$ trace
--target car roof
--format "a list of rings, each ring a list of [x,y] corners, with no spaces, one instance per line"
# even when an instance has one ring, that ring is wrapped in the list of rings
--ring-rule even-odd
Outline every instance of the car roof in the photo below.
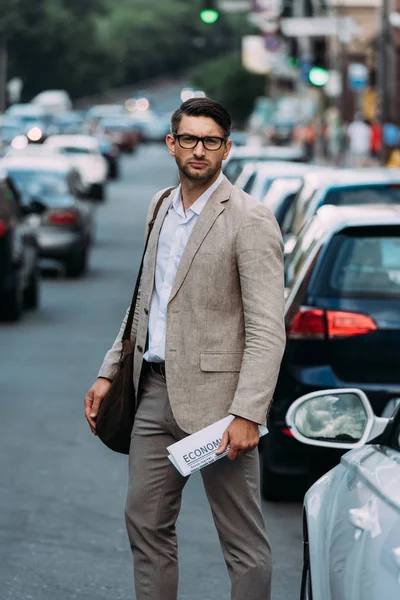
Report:
[[[299,163],[288,161],[276,161],[273,160],[265,162],[250,162],[246,164],[244,168],[256,172],[261,175],[269,175],[278,171],[282,173],[293,173],[293,175],[301,175],[311,171],[317,171],[321,169],[326,170],[326,168],[308,164],[306,163]]]
[[[245,145],[243,146],[233,146],[227,160],[234,158],[243,158],[253,160],[257,160],[258,157],[263,158],[271,158],[271,160],[278,157],[288,161],[294,158],[304,157],[304,153],[301,147],[297,146],[267,146]]]
[[[400,205],[392,205],[379,204],[375,205],[352,205],[341,206],[325,205],[319,208],[315,216],[321,224],[325,232],[332,233],[336,232],[348,227],[369,226],[400,225]]]
[[[391,169],[384,167],[380,168],[371,168],[349,169],[340,169],[331,173],[326,183],[323,187],[332,188],[346,187],[350,185],[363,185],[380,184],[400,182],[400,169]]]
[[[96,138],[87,135],[75,134],[67,134],[63,135],[54,135],[49,137],[44,143],[45,146],[54,147],[66,147],[71,146],[87,148],[98,148],[98,143]]]
[[[46,155],[40,156],[31,156],[13,156],[5,157],[0,160],[0,168],[24,170],[34,170],[67,172],[71,170],[70,162],[62,156],[52,156]]]

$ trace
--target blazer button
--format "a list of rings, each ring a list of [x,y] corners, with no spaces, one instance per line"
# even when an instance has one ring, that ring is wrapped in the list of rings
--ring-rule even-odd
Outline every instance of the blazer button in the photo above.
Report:
[[[142,346],[138,345],[137,348],[137,349],[141,354],[143,351],[143,350]]]
[[[149,314],[149,310],[146,308],[144,308],[144,311],[147,316]]]

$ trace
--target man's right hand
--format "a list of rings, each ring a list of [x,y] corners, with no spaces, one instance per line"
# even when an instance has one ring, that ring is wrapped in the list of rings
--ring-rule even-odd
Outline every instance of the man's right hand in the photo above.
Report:
[[[112,382],[108,379],[99,377],[94,384],[89,390],[84,399],[85,415],[93,434],[96,435],[96,422],[95,420],[101,403],[111,386]]]

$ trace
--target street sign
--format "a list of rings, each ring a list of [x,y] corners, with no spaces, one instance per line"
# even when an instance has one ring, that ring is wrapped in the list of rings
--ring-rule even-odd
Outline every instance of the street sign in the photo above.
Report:
[[[281,29],[284,35],[290,37],[311,37],[334,36],[338,36],[344,43],[348,43],[354,37],[360,33],[361,29],[357,22],[350,17],[311,17],[307,18],[285,18],[281,20]],[[346,39],[341,39],[343,35]]]
[[[389,22],[393,28],[400,28],[400,13],[398,12],[393,12],[389,14]]]
[[[369,71],[365,64],[359,63],[350,63],[348,66],[348,81],[350,89],[353,91],[359,92],[365,90],[368,84],[369,75]]]

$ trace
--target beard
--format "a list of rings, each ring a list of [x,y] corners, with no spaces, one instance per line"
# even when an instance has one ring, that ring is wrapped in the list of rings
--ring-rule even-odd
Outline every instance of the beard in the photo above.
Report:
[[[175,158],[179,171],[185,175],[188,180],[195,181],[202,181],[204,182],[212,179],[219,170],[221,168],[221,164],[212,166],[208,166],[201,169],[197,169],[187,164],[182,159],[175,157]]]

